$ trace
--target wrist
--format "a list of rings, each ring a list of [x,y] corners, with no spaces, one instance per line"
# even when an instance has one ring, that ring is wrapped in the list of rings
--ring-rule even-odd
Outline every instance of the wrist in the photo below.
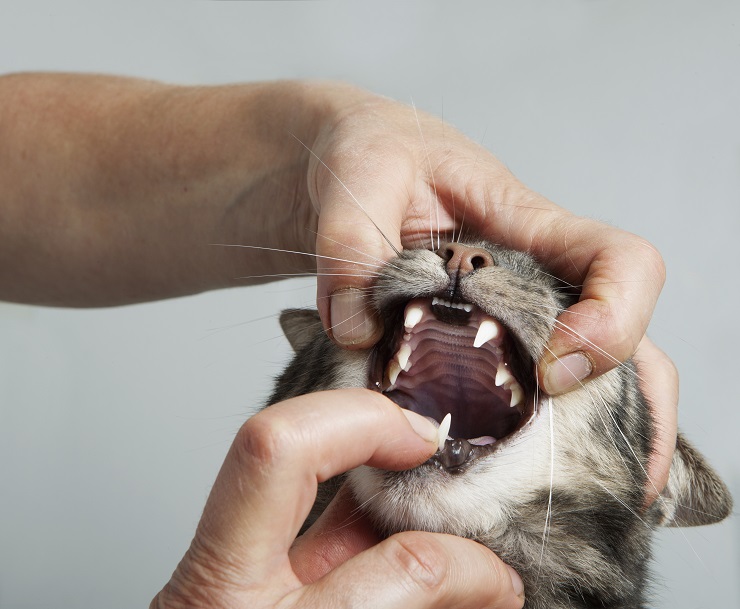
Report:
[[[241,187],[229,204],[223,207],[223,213],[214,229],[213,242],[249,247],[213,248],[216,264],[214,268],[222,283],[218,287],[233,285],[232,277],[248,275],[254,277],[246,283],[257,283],[270,280],[272,275],[316,271],[315,257],[286,253],[299,252],[314,253],[317,233],[318,210],[310,199],[309,168],[312,157],[322,153],[316,148],[323,135],[334,128],[348,108],[372,97],[369,93],[344,83],[297,81],[279,81],[266,83],[239,85],[224,88],[227,95],[233,96],[235,112],[232,119],[237,127],[230,133],[232,153],[230,157],[239,159],[235,168],[241,180]]]

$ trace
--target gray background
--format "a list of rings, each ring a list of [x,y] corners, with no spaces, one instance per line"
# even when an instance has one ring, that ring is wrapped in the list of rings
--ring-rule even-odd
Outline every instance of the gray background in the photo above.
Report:
[[[321,3],[86,3],[76,2],[4,3],[0,9],[0,72],[43,69],[121,73],[183,83],[211,83],[297,77],[344,79],[440,115],[496,153],[528,185],[568,208],[643,235],[657,246],[667,261],[668,280],[651,327],[652,337],[673,357],[682,374],[681,425],[740,496],[737,380],[740,154],[740,4],[736,1],[670,1]],[[188,545],[209,488],[239,423],[262,401],[289,351],[274,316],[279,307],[312,303],[312,283],[286,282],[118,309],[69,311],[0,304],[0,605],[4,608],[143,607],[163,584]],[[735,517],[720,526],[660,533],[657,543],[655,608],[740,607],[740,525]]]

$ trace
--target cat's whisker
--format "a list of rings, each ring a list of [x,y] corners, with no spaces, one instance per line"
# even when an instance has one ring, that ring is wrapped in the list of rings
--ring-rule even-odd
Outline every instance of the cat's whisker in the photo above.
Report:
[[[363,325],[368,324],[367,320],[364,315],[364,311],[359,311],[334,325],[330,326],[330,329],[334,334],[334,330],[340,326],[341,324],[345,324],[358,317],[362,317],[362,322],[357,325],[353,325],[352,329],[355,330]],[[339,334],[343,335],[344,333]]]
[[[264,321],[271,319],[274,319],[278,316],[275,314],[265,316],[249,320],[215,328],[206,328],[207,335],[197,340],[203,340],[225,331],[234,329],[242,326]]]
[[[378,268],[386,265],[397,269],[398,267],[394,265],[392,261],[387,261],[362,251],[357,248],[351,246],[329,237],[323,234],[320,238],[330,241],[334,243],[357,253],[369,259],[377,262],[377,265],[368,265],[371,266],[375,266]],[[312,231],[318,238],[319,233]]]
[[[548,272],[543,269],[537,269],[538,273],[556,280],[561,283],[565,284],[569,288],[581,291],[579,290],[584,286],[580,285],[575,285],[571,284],[564,280]]]
[[[539,570],[541,570],[544,559],[545,550],[550,533],[552,513],[552,506],[554,482],[555,466],[554,414],[553,403],[552,397],[548,397],[549,423],[550,445],[550,478],[548,502],[547,506],[540,558]],[[539,392],[535,391],[535,403],[538,403],[537,396]],[[540,574],[538,570],[538,579]]]
[[[432,169],[430,156],[421,126],[417,109],[412,98],[411,103],[416,121],[417,126],[424,150],[429,173],[432,183],[435,201],[434,210],[436,214],[437,240],[437,245],[435,249],[434,244],[434,236],[432,230],[433,224],[431,216],[432,212],[430,208],[430,228],[431,250],[439,250],[441,246],[440,239],[439,200],[434,173]]]
[[[342,266],[328,266],[323,268],[321,273],[309,273],[315,275],[321,275],[325,273],[336,272],[343,273],[352,272],[352,274],[356,274],[371,277],[381,277],[383,273],[369,269],[348,269]]]
[[[609,416],[613,424],[633,458],[635,462],[643,473],[646,481],[656,497],[656,501],[665,502],[665,501],[655,483],[644,465],[636,453],[632,444],[627,437],[612,411],[603,403],[604,409]],[[587,385],[578,380],[581,387],[586,389],[592,397],[592,400],[595,406],[597,401],[593,399],[593,395]],[[623,460],[622,452],[617,444],[615,443],[619,457]],[[625,462],[625,469],[632,478],[631,470]],[[597,407],[597,413],[601,412]],[[633,482],[637,482],[633,476]],[[609,428],[604,421],[605,427]]]
[[[487,125],[484,130],[483,134],[479,143],[479,148],[477,152],[476,157],[473,163],[471,170],[471,174],[475,173],[475,169],[480,158],[481,153],[485,151],[483,144],[484,143],[488,128]],[[466,214],[469,200],[468,197],[464,197],[463,215],[461,220],[459,229],[458,234],[458,240],[462,238]],[[453,241],[455,240],[453,236]]]
[[[597,414],[601,420],[605,430],[616,450],[616,453],[623,464],[625,471],[632,479],[635,484],[639,482],[633,477],[631,468],[625,460],[621,449],[616,440],[611,433],[611,429],[602,415],[602,410],[607,413],[617,431],[636,462],[642,469],[645,474],[648,481],[652,484],[644,468],[616,418],[603,397],[597,393],[592,392],[589,386],[574,376],[574,378],[588,394]],[[546,348],[550,354],[559,359],[547,346]]]
[[[564,322],[559,319],[555,320],[556,325],[574,337],[577,338],[587,344],[606,358],[618,366],[623,365],[621,361],[593,342]]]
[[[616,501],[619,503],[636,518],[647,528],[651,528],[651,525],[644,520],[635,510],[628,505],[614,493],[605,485],[598,479],[594,477],[593,479],[596,484],[600,487]]]
[[[542,314],[535,311],[528,311],[528,314],[539,317],[543,319],[550,320],[556,315],[562,312],[561,308],[555,305],[549,306],[540,303],[539,307],[547,311],[548,310],[553,313],[549,315]],[[567,311],[571,315],[587,318],[585,319],[597,319],[597,317],[593,315],[588,315],[582,312],[574,311]],[[556,320],[555,323],[563,323]]]
[[[373,275],[361,274],[357,273],[353,274],[349,273],[318,273],[304,272],[302,273],[287,273],[273,274],[257,275],[239,276],[231,278],[234,280],[245,280],[271,278],[311,278],[319,276],[326,277],[361,277],[359,278],[373,277]]]
[[[354,287],[353,290],[354,291],[363,293],[371,297],[375,289],[372,287]],[[318,296],[316,300],[330,300],[332,296],[331,294],[326,294],[328,295]]]
[[[380,495],[382,491],[378,491],[377,493],[354,508],[346,518],[339,524],[335,527],[325,532],[324,535],[331,533],[334,533],[351,526],[360,521],[364,517],[363,512],[364,507],[371,503],[374,499]]]
[[[260,250],[300,255],[347,263],[355,265],[371,267],[373,269],[377,269],[378,265],[340,258],[321,255],[313,253],[290,250],[268,247],[248,245],[238,244],[232,244],[212,243],[211,246],[240,248]]]
[[[501,201],[498,204],[502,206],[513,207],[519,209],[529,209],[529,210],[559,214],[563,214],[567,213],[563,210],[533,205],[529,205],[521,203],[512,203]]]
[[[347,193],[358,207],[365,215],[388,244],[397,256],[401,254],[385,233],[380,228],[364,207],[344,183],[328,165],[308,146],[299,138],[295,134],[290,133],[337,181],[340,185]]]

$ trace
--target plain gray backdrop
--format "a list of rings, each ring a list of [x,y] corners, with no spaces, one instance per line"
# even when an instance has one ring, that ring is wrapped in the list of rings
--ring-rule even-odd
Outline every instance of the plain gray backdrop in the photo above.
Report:
[[[666,259],[668,279],[649,332],[672,357],[682,373],[680,424],[740,497],[739,411],[737,398],[740,196],[740,4],[736,1],[588,1],[552,2],[176,2],[65,2],[3,3],[0,13],[0,73],[25,70],[95,71],[201,84],[284,78],[344,79],[439,115],[498,155],[527,185],[567,208],[637,233],[654,243]],[[263,400],[290,351],[274,317],[279,308],[312,304],[314,284],[302,281],[231,290],[162,302],[103,310],[64,310],[0,304],[0,608],[143,608],[169,576],[188,545],[211,484],[237,428]],[[740,526],[734,517],[720,526],[660,532],[656,546],[654,607],[677,609],[740,607]]]

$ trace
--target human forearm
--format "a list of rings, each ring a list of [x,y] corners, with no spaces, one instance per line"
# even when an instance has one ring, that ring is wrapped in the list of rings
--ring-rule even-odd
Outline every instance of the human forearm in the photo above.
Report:
[[[153,82],[98,76],[31,74],[0,77],[0,298],[34,303],[76,306],[106,305],[179,295],[233,284],[233,277],[283,272],[296,261],[252,251],[247,257],[211,243],[237,243],[298,250],[300,237],[312,249],[314,218],[310,205],[294,205],[294,200],[306,198],[307,151],[297,140],[312,142],[327,106],[319,86],[296,83],[273,83],[216,87],[176,87]],[[287,209],[306,212],[305,223],[288,216]],[[306,235],[296,235],[297,225],[306,225]]]

